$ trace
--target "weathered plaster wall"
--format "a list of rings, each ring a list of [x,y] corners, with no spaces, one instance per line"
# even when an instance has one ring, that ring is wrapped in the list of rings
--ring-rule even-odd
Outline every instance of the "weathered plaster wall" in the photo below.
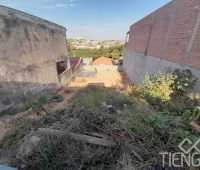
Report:
[[[47,91],[53,91],[59,87],[58,77],[56,67],[56,62],[62,60],[68,56],[68,50],[66,46],[66,29],[63,27],[58,25],[24,13],[8,8],[0,6],[0,113],[8,109],[12,110],[13,106],[23,106],[23,104],[27,102],[27,100],[33,97],[41,95]]]
[[[152,56],[145,56],[144,54],[138,53],[135,52],[131,50],[125,49],[124,52],[124,59],[123,68],[126,73],[131,81],[138,85],[142,85],[142,81],[146,73],[147,74],[154,74],[159,71],[167,71],[167,69],[173,70],[174,69],[189,69],[192,71],[193,75],[197,77],[200,80],[200,70],[188,66],[184,66],[180,64],[163,59]],[[200,92],[200,81],[199,81],[194,90],[194,91],[199,92]]]

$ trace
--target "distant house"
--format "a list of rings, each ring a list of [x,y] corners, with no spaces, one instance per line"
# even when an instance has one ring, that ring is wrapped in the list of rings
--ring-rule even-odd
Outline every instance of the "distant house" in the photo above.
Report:
[[[75,48],[78,49],[100,49],[101,47],[101,45],[95,45],[92,44],[88,45],[75,45]]]
[[[93,60],[93,58],[85,58],[84,56],[83,60],[83,64],[86,65],[91,65],[91,64]]]
[[[93,65],[113,65],[112,59],[102,56],[103,57],[100,57],[93,61]]]
[[[131,25],[130,30],[127,34],[127,41],[125,45],[123,67],[129,78],[136,84],[141,84],[143,78],[146,73],[153,74],[159,70],[165,70],[168,68],[175,69],[173,68],[184,69],[190,69],[196,77],[200,78],[200,0],[174,0],[169,3],[146,17],[136,23]],[[200,91],[200,82],[196,87],[195,91]]]

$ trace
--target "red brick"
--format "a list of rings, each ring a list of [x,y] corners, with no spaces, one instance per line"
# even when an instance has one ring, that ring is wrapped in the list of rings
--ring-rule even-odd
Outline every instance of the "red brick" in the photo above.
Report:
[[[200,10],[200,0],[174,0],[168,4],[141,20],[131,26],[130,31],[130,36],[129,41],[126,45],[126,48],[144,54],[148,45],[147,55],[149,55],[165,59],[174,62],[182,64],[184,60],[185,54],[189,43],[191,39],[192,35]],[[189,53],[188,60],[186,60],[186,65],[191,66],[195,68],[200,68],[200,27],[199,29],[191,50]],[[150,35],[150,28],[152,24],[152,29]]]

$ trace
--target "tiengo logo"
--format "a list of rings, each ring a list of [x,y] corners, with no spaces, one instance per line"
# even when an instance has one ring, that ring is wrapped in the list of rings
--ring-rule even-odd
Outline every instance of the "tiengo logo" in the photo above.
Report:
[[[173,152],[175,153],[167,152],[162,152],[158,153],[162,156],[163,167],[165,167],[167,165],[170,167],[196,167],[200,167],[200,149],[198,148],[198,144],[200,144],[200,139],[193,143],[192,141],[187,138],[185,138],[178,146],[178,147],[180,150],[180,152]],[[186,148],[186,146],[190,146]]]

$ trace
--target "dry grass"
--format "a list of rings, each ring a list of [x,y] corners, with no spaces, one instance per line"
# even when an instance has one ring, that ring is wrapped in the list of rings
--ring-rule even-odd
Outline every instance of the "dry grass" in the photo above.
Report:
[[[195,134],[189,131],[187,124],[182,120],[180,116],[162,114],[152,108],[144,98],[136,97],[130,91],[126,93],[114,89],[90,87],[86,87],[78,92],[72,99],[68,106],[61,111],[43,116],[37,121],[31,122],[16,122],[15,129],[19,132],[7,136],[1,144],[2,148],[7,152],[11,147],[14,154],[18,145],[19,146],[23,136],[31,132],[30,131],[39,127],[48,127],[70,131],[83,134],[87,132],[93,132],[103,134],[108,136],[117,142],[117,146],[113,148],[102,147],[77,141],[66,135],[60,137],[44,136],[41,145],[36,147],[30,156],[21,158],[12,157],[12,164],[25,170],[44,170],[71,169],[76,170],[80,169],[84,170],[117,169],[153,169],[161,167],[161,159],[158,153],[162,151],[175,151],[179,142],[186,137],[195,139]],[[17,140],[16,147],[13,147],[13,140]],[[75,122],[81,122],[74,125],[72,120],[79,120]],[[24,134],[19,138],[20,133]]]

